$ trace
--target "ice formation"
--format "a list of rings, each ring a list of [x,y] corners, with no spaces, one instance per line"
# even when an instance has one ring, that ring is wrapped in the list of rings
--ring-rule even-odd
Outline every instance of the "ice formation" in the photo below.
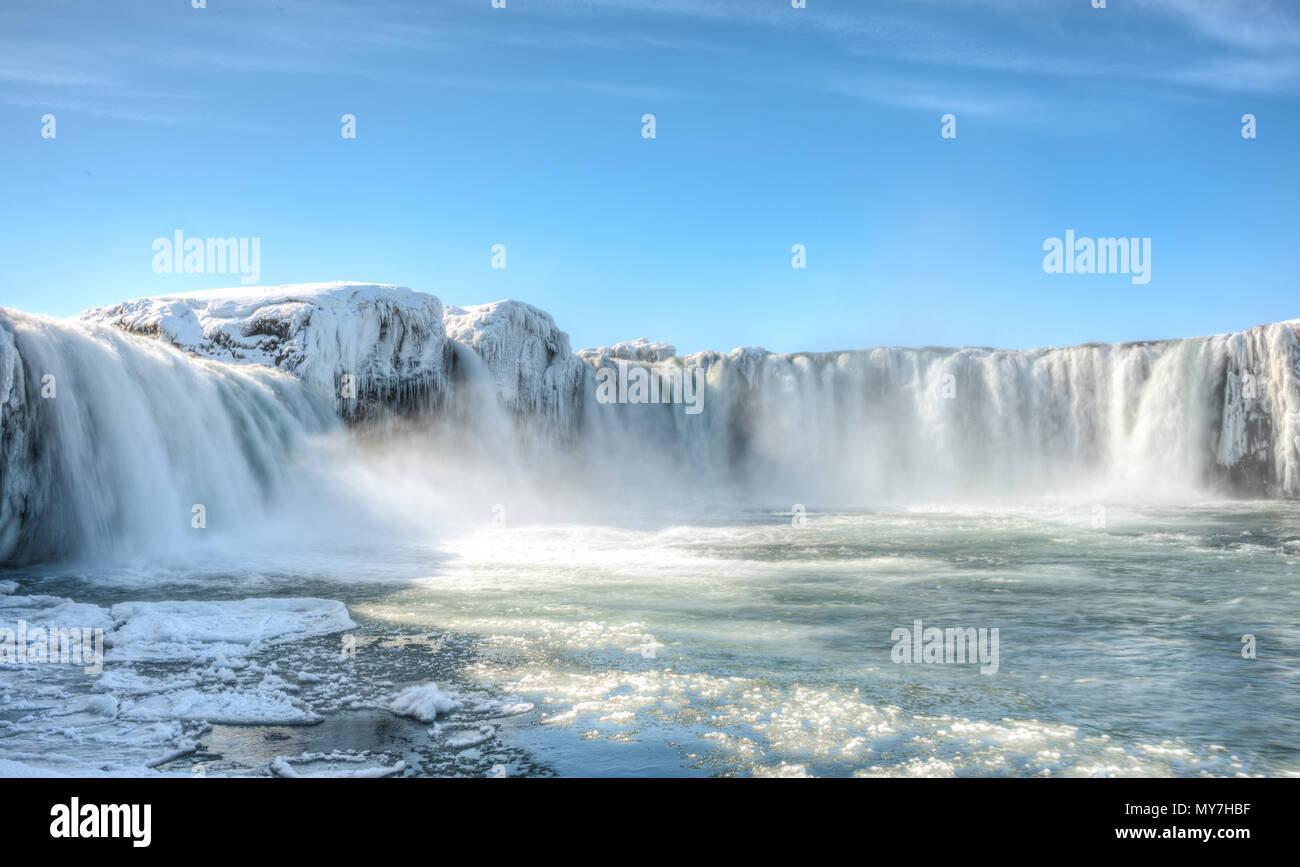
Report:
[[[551,316],[536,308],[518,301],[500,301],[471,307],[447,307],[443,315],[448,339],[468,348],[487,366],[502,401],[513,412],[546,418],[567,429],[578,422],[585,372],[584,364],[571,352],[568,336],[559,330]]]
[[[617,360],[651,363],[657,363],[667,361],[676,357],[676,348],[670,344],[658,342],[651,342],[644,337],[619,343],[613,346],[582,350],[578,353],[580,358],[594,366],[601,366],[609,362]]]
[[[389,709],[401,716],[409,716],[426,723],[434,721],[440,714],[445,714],[460,707],[462,703],[439,689],[435,682],[409,687],[401,692],[393,699]]]
[[[441,302],[433,296],[397,286],[353,283],[325,283],[203,291],[138,299],[85,311],[82,320],[108,323],[130,332],[159,338],[196,355],[220,361],[271,366],[296,375],[345,414],[367,414],[376,404],[401,405],[436,399],[444,382],[447,351]]]
[[[270,645],[340,632],[355,627],[343,603],[315,598],[259,598],[231,601],[124,602],[112,606],[108,613],[115,625],[107,640],[107,660],[137,662],[208,659],[223,660],[252,653]]]
[[[16,550],[24,532],[24,517],[41,512],[43,492],[34,483],[33,474],[36,468],[30,458],[37,444],[31,442],[32,426],[26,403],[27,377],[25,367],[15,342],[13,326],[0,311],[0,561]]]
[[[256,598],[237,600],[124,602],[102,606],[50,595],[4,595],[0,597],[0,634],[12,645],[0,665],[0,704],[22,715],[22,724],[0,726],[0,774],[24,776],[49,770],[76,775],[136,775],[194,749],[194,738],[211,724],[306,725],[322,718],[301,695],[299,687],[278,676],[276,663],[266,660],[268,648],[282,651],[355,627],[343,603],[320,598]],[[90,671],[78,663],[35,664],[33,654],[38,630],[72,629],[102,630],[105,655],[101,671]],[[338,657],[333,645],[312,654],[328,668]],[[106,765],[103,754],[115,757]],[[25,659],[14,654],[25,649]]]

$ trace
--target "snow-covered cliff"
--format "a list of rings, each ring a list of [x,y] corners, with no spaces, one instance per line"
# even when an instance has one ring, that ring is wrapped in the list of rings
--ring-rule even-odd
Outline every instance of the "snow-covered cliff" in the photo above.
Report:
[[[547,313],[522,302],[508,300],[467,307],[444,307],[436,297],[398,286],[356,283],[327,283],[211,290],[138,299],[85,311],[81,320],[107,323],[132,333],[159,338],[192,355],[229,363],[266,365],[291,373],[334,402],[341,415],[348,418],[372,416],[378,408],[430,410],[441,402],[453,367],[480,361],[490,376],[505,407],[520,416],[545,418],[560,428],[572,430],[580,417],[585,366],[570,348],[568,338]],[[355,397],[350,397],[348,376],[354,377]]]
[[[647,363],[663,362],[676,357],[676,348],[671,344],[659,342],[652,342],[643,337],[634,340],[621,342],[609,347],[592,348],[581,350],[578,354],[581,359],[595,367],[600,367],[619,360]]]
[[[487,367],[505,405],[514,412],[528,416],[539,416],[549,420],[565,431],[571,431],[581,417],[584,378],[587,372],[580,359],[571,351],[568,336],[559,329],[550,315],[532,306],[518,301],[507,300],[474,306],[445,308],[444,319],[448,339],[469,348]]]
[[[133,333],[157,337],[195,355],[224,362],[268,365],[296,375],[328,400],[346,417],[368,416],[381,406],[406,408],[436,405],[445,384],[448,352],[441,303],[436,297],[398,286],[343,282],[213,290],[138,299],[85,311],[82,320],[104,322]]]

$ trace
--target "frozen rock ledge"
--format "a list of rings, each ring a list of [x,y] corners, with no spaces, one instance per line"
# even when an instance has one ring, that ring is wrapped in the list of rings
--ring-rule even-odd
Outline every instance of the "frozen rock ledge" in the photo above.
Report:
[[[474,306],[445,308],[444,319],[448,339],[471,350],[486,367],[504,404],[515,413],[542,416],[568,430],[575,424],[580,411],[586,367],[571,350],[568,336],[560,330],[551,316],[537,308],[519,301],[507,300]]]
[[[195,355],[224,362],[274,366],[303,380],[346,417],[371,415],[379,406],[406,408],[438,402],[445,384],[448,354],[442,304],[437,297],[395,285],[337,282],[221,289],[147,297],[85,311],[82,320],[104,322],[133,333],[159,338]]]

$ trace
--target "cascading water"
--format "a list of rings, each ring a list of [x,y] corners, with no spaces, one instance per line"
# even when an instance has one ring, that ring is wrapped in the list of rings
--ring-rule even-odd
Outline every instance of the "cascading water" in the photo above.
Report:
[[[849,508],[894,503],[1039,497],[1177,498],[1201,492],[1271,497],[1300,495],[1300,340],[1294,323],[1283,323],[1207,338],[1016,352],[990,349],[882,349],[816,354],[775,355],[753,350],[708,354],[644,365],[649,368],[704,366],[708,371],[703,413],[688,415],[681,405],[600,405],[588,391],[581,416],[593,456],[617,455],[601,467],[603,476],[653,464],[652,477],[735,488],[745,498],[774,503],[805,500]]]
[[[238,367],[189,357],[155,341],[128,335],[105,326],[67,322],[10,312],[0,317],[0,395],[5,414],[0,431],[0,561],[90,556],[164,547],[192,532],[196,504],[215,528],[232,528],[250,521],[294,481],[296,459],[310,435],[337,424],[328,406],[292,377],[264,367]]]
[[[268,293],[268,306],[245,294],[236,306],[216,293],[202,297],[196,326],[189,299],[130,302],[138,322],[123,325],[120,307],[104,308],[117,325],[177,339],[189,352],[90,322],[70,323],[16,313],[0,318],[0,406],[0,562],[93,554],[164,544],[187,532],[197,503],[225,529],[275,502],[311,520],[332,501],[356,500],[388,522],[401,516],[480,514],[499,503],[538,505],[547,514],[616,508],[658,510],[715,503],[766,508],[801,503],[848,509],[915,503],[1048,499],[1182,499],[1199,495],[1300,497],[1300,341],[1294,321],[1206,338],[1024,351],[892,348],[781,356],[753,348],[673,359],[666,344],[631,364],[658,372],[702,370],[704,388],[697,414],[679,403],[608,402],[598,397],[597,372],[616,363],[596,350],[575,357],[550,316],[518,302],[443,310],[435,299],[395,287],[326,284]],[[361,452],[310,496],[291,497],[324,461],[310,434],[343,430],[329,384],[346,380],[350,356],[399,397],[407,375],[421,399],[392,416],[349,417]],[[264,358],[285,357],[320,374],[303,380],[256,364],[231,364],[193,357],[209,343],[226,359],[233,344]],[[41,397],[45,376],[52,375],[57,397]],[[434,313],[447,317],[449,338],[438,332]],[[363,310],[350,325],[347,304]]]

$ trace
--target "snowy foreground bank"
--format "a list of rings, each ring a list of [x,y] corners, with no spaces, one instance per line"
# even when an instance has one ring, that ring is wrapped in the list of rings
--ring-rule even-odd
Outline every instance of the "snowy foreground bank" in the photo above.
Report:
[[[402,751],[374,751],[374,744],[325,730],[319,737],[329,749],[307,749],[282,732],[307,731],[333,719],[365,715],[411,717],[411,732],[447,751],[487,738],[491,722],[531,711],[526,703],[450,694],[431,681],[399,690],[389,678],[420,677],[421,669],[408,652],[399,664],[380,656],[341,602],[317,598],[263,598],[192,601],[140,601],[97,605],[51,595],[13,594],[15,582],[0,582],[0,777],[198,774],[215,758],[279,776],[388,776],[406,770]],[[257,726],[255,747],[228,747],[229,755],[194,754],[231,727]],[[448,728],[437,742],[423,733],[430,723]],[[455,709],[459,723],[437,722]]]

